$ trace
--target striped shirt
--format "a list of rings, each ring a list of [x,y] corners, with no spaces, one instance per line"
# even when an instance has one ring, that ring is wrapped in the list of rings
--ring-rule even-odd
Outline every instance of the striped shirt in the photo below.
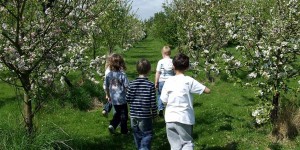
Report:
[[[136,78],[136,79],[129,83],[129,86],[127,90],[126,98],[127,102],[130,106],[130,116],[134,118],[149,118],[154,117],[158,114],[157,113],[156,96],[154,84],[147,79],[149,78],[141,77]]]

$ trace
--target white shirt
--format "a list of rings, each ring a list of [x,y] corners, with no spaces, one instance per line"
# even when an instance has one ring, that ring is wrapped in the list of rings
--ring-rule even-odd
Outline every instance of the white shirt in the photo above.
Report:
[[[166,80],[160,97],[163,103],[166,103],[165,116],[165,121],[168,122],[177,122],[185,124],[192,125],[195,123],[195,117],[193,107],[193,98],[192,93],[198,94],[202,94],[206,87],[194,79],[188,76],[181,74],[182,75],[177,75],[170,78]]]
[[[174,76],[174,72],[173,67],[172,59],[168,57],[169,58],[164,58],[158,61],[158,63],[156,69],[157,72],[160,72],[159,82],[165,81],[167,79],[171,76]]]
[[[106,83],[106,78],[105,80],[106,75],[110,72],[110,68],[108,66],[105,71],[104,77],[103,88],[105,91],[106,89],[105,85]]]

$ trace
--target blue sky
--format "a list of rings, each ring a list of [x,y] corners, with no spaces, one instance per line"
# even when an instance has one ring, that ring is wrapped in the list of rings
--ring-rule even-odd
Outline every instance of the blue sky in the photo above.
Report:
[[[166,0],[132,0],[132,11],[135,12],[136,12],[138,18],[142,20],[147,19],[148,19],[152,16],[154,16],[154,12],[155,13],[163,10],[162,5],[165,1]]]

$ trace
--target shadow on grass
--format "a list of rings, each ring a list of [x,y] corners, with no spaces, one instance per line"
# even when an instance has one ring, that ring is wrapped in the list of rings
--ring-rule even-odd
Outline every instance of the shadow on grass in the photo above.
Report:
[[[217,146],[209,147],[206,145],[202,145],[202,148],[200,149],[205,150],[237,150],[238,146],[238,143],[236,142],[232,142],[230,143],[229,143],[222,147],[223,146]]]
[[[279,144],[277,143],[271,143],[268,147],[272,150],[281,150],[282,148],[283,147]]]
[[[227,124],[223,125],[219,127],[219,131],[232,131],[233,129],[232,125],[230,124]]]
[[[200,107],[204,104],[202,103],[194,103],[193,107],[196,108],[196,107]]]
[[[9,98],[5,98],[0,100],[0,108],[6,105],[7,104],[13,103],[17,101],[17,98],[15,97],[11,97]]]
[[[99,138],[94,138],[93,140],[75,139],[72,142],[72,143],[71,147],[75,149],[94,150],[111,150],[130,149],[134,149],[134,144],[130,142],[133,142],[133,138],[132,135],[113,135],[110,137],[106,137],[105,139]]]
[[[0,101],[0,108],[4,106],[5,104],[5,102],[4,101]]]
[[[136,149],[133,136],[132,133],[131,133],[127,135],[122,135],[121,133],[117,132],[118,133],[106,136],[91,138],[78,138],[74,139],[68,143],[69,145],[72,149],[87,150],[134,150]],[[166,134],[165,125],[163,118],[157,118],[153,125],[154,125],[154,134],[151,145],[151,149],[154,150],[169,150],[170,148],[167,138]],[[61,145],[60,149],[71,149],[62,145]]]

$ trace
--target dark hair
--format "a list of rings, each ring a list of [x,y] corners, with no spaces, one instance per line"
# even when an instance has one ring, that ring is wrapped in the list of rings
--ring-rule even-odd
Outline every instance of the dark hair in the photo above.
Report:
[[[177,54],[173,59],[173,63],[174,67],[175,70],[184,71],[188,69],[189,67],[189,57],[186,55],[182,53]]]
[[[141,59],[137,62],[136,67],[138,74],[142,74],[145,75],[149,73],[151,69],[151,65],[149,61],[146,59],[143,58]]]
[[[117,54],[112,54],[110,58],[109,59],[109,66],[111,71],[115,71],[126,70],[125,62],[121,55]]]

